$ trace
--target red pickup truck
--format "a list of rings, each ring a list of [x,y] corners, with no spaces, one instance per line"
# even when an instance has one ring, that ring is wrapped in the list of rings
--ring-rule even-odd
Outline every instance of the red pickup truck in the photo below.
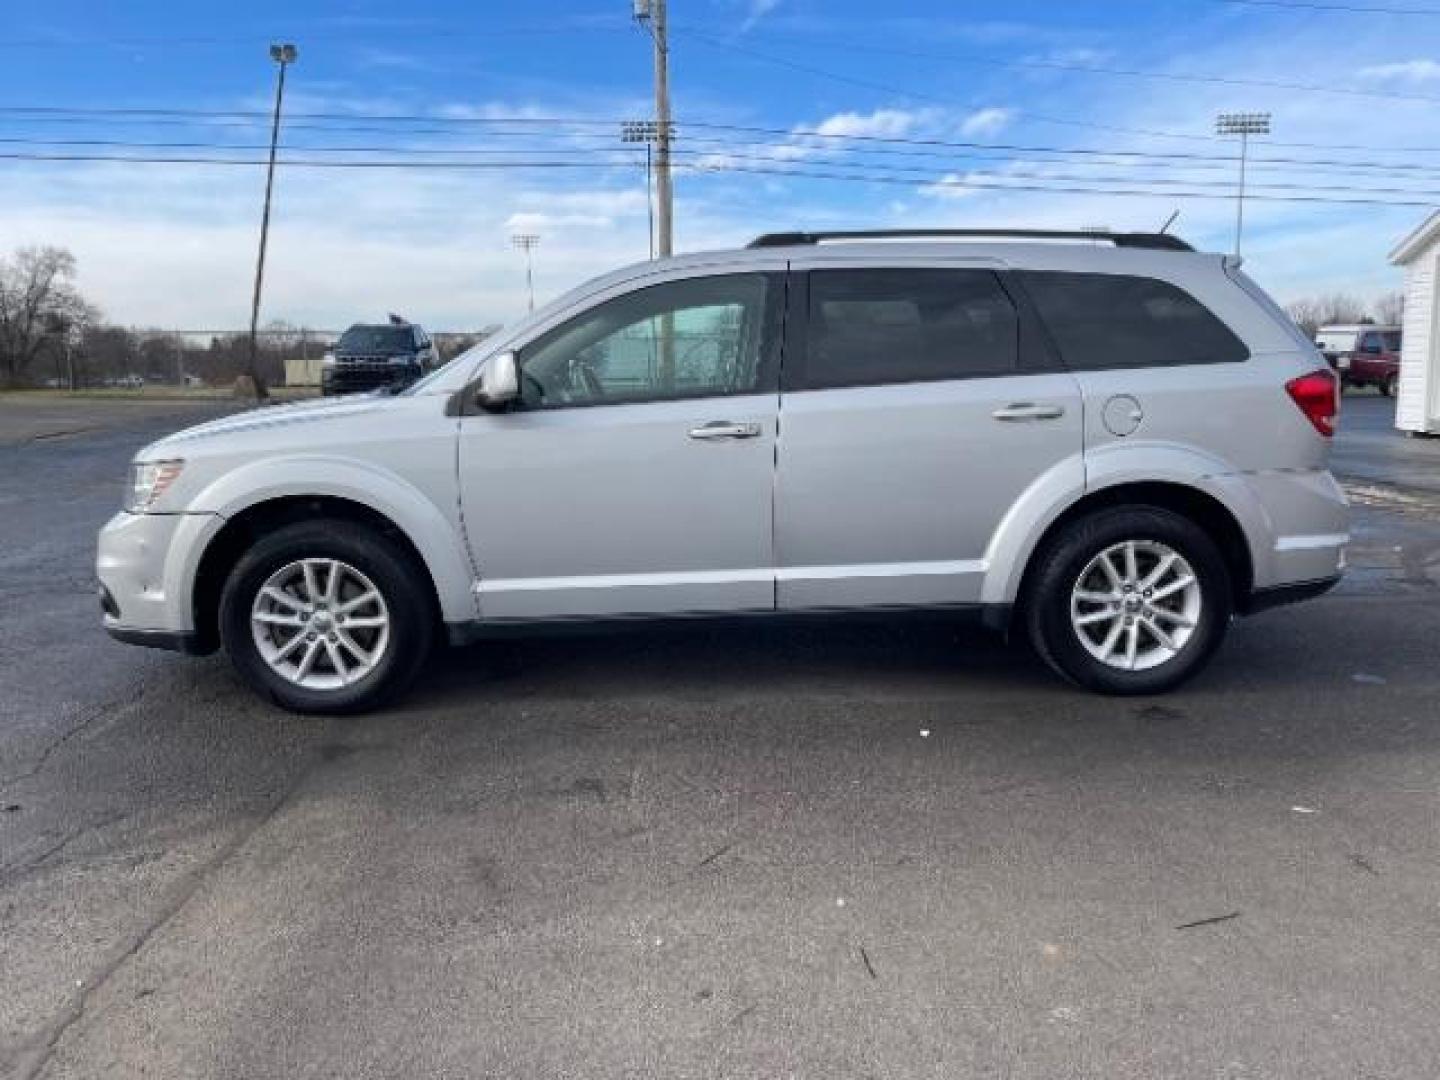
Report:
[[[1399,327],[1367,325],[1328,326],[1320,328],[1316,336],[1316,345],[1339,375],[1344,386],[1376,386],[1382,395],[1393,396],[1398,381],[1401,346],[1401,331]]]

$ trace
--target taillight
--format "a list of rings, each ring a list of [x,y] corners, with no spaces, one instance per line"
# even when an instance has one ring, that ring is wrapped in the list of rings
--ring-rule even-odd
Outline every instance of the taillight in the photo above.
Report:
[[[1333,372],[1327,369],[1320,369],[1286,382],[1285,387],[1291,398],[1321,435],[1328,437],[1333,436],[1339,411],[1338,381]]]

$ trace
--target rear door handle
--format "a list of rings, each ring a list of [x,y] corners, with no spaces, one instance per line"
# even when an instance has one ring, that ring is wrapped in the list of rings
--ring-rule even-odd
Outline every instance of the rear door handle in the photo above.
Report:
[[[762,432],[761,424],[757,422],[745,422],[713,421],[689,430],[689,438],[700,440],[732,440],[758,437]]]
[[[1065,409],[1062,405],[1018,402],[996,409],[992,414],[994,419],[1005,422],[1022,422],[1057,419],[1064,415]]]

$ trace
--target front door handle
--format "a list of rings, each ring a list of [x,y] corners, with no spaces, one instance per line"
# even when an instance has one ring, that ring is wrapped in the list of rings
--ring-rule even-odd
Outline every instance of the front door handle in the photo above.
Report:
[[[994,419],[1004,422],[1022,422],[1057,419],[1064,415],[1065,409],[1062,405],[1018,402],[995,410],[992,414]]]
[[[761,424],[757,422],[744,422],[715,421],[690,429],[689,434],[690,439],[705,440],[732,440],[758,437],[762,431]]]

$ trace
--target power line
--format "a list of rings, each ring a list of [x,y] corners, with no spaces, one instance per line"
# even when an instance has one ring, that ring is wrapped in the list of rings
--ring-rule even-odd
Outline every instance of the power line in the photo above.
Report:
[[[616,118],[570,117],[447,117],[425,114],[339,113],[314,112],[289,114],[302,123],[286,123],[287,130],[396,132],[394,125],[428,124],[429,129],[401,128],[407,134],[452,134],[455,128],[528,125],[538,128],[575,128],[577,136],[587,129],[613,130],[622,120]],[[263,113],[240,110],[224,110],[0,105],[0,117],[12,122],[137,124],[252,127],[266,120]],[[684,120],[676,122],[681,131],[696,130],[730,132],[872,144],[1013,150],[1025,152],[1199,160],[1234,160],[1233,156],[1179,151],[1134,151],[1071,147],[1037,147],[975,141],[835,133],[797,127],[792,129]],[[1266,146],[1375,153],[1440,153],[1440,146],[1393,147],[1266,140]],[[1255,158],[1297,164],[1340,164],[1381,168],[1404,168],[1406,163],[1338,162],[1305,159]],[[1103,129],[1177,138],[1189,138],[1215,145],[1213,136],[1190,136],[1100,125]],[[370,122],[362,126],[346,123],[357,120]]]
[[[779,168],[728,164],[718,165],[688,164],[682,167],[694,173],[734,173],[895,185],[998,191],[1039,192],[1135,197],[1202,199],[1228,199],[1224,191],[1196,191],[1194,183],[1183,189],[1154,187],[1159,181],[1139,180],[1147,188],[1084,186],[1056,183],[999,183],[989,179],[898,176],[893,171],[841,172],[811,168]],[[615,164],[591,161],[451,162],[374,160],[342,161],[290,158],[279,161],[284,167],[314,169],[346,169],[479,171],[509,169],[614,169]],[[105,162],[123,164],[171,165],[180,164],[227,167],[254,167],[266,165],[266,160],[188,156],[127,156],[88,154],[46,154],[0,152],[0,160],[47,162]],[[1251,196],[1259,201],[1343,205],[1369,205],[1402,207],[1433,206],[1440,198],[1440,191],[1426,192],[1407,189],[1377,189],[1337,187],[1309,189],[1343,193],[1429,196],[1422,201],[1298,194],[1272,194]],[[1298,185],[1275,185],[1285,190],[1299,190]],[[999,180],[1006,174],[985,174]]]
[[[66,111],[82,115],[60,115],[51,113],[41,116],[14,115],[14,109],[22,113],[41,108],[32,106],[0,106],[0,122],[12,124],[37,124],[161,126],[250,129],[258,126],[261,120],[205,119],[209,116],[234,115],[195,111],[185,114],[196,118],[113,116],[101,110],[70,109]],[[575,119],[544,117],[518,118],[447,118],[431,115],[397,116],[381,114],[345,113],[345,118],[398,121],[442,126],[403,128],[403,134],[449,135],[473,125],[532,123],[564,126],[611,127],[624,119]],[[1345,144],[1267,139],[1266,146],[1280,148],[1404,154],[1440,153],[1440,146],[1387,146],[1376,144]],[[836,139],[865,139],[902,145],[921,145],[920,140],[891,137],[835,135],[812,131],[760,128],[685,121],[686,130],[697,129],[749,131],[782,135],[799,134]],[[286,123],[286,131],[301,130],[323,132],[374,133],[396,133],[394,126],[367,124],[344,124],[328,120],[314,124]],[[1129,132],[1215,143],[1214,137],[1122,129]],[[490,138],[543,133],[510,131],[487,133]],[[101,116],[82,114],[99,111]],[[1053,152],[1069,152],[1062,147]]]
[[[709,147],[703,154],[785,164],[817,161],[809,152],[849,154],[860,160],[823,159],[818,163],[900,168],[864,160],[864,155],[935,158],[945,162],[970,161],[1032,165],[1066,164],[1072,167],[1115,169],[1167,169],[1228,170],[1232,158],[1207,159],[1198,155],[1183,155],[1180,160],[1151,160],[1149,155],[1096,151],[1102,157],[1123,156],[1121,161],[1090,159],[1066,162],[1063,158],[1025,158],[1006,152],[1066,154],[1072,151],[1043,147],[995,147],[1000,153],[981,154],[931,149],[833,146],[815,147],[799,143],[688,136],[685,143]],[[611,154],[618,163],[630,148],[602,135],[577,136],[601,144],[507,147],[374,145],[342,145],[284,144],[282,148],[291,153],[345,154],[364,153],[423,156],[494,156],[593,153]],[[0,145],[56,147],[98,147],[133,150],[206,150],[228,152],[267,150],[268,144],[181,140],[151,141],[94,138],[76,139],[16,137],[0,136]],[[1356,175],[1378,171],[1388,174],[1396,171],[1426,176],[1440,176],[1440,165],[1400,164],[1393,165],[1300,158],[1254,158],[1251,163],[1273,171],[1290,171],[1297,168]],[[806,152],[788,159],[779,151]],[[676,150],[693,155],[701,151]]]
[[[1059,61],[999,59],[970,54],[947,54],[846,42],[826,42],[825,47],[836,50],[901,56],[950,63],[976,64],[995,67],[1065,71],[1071,73],[1157,80],[1195,84],[1208,84],[1290,90],[1389,100],[1440,103],[1440,96],[1398,93],[1274,80],[1254,79],[1075,64]],[[694,27],[677,28],[676,32],[714,46],[730,49],[774,63],[786,63],[784,59],[764,54]],[[877,84],[806,67],[799,67],[814,74],[850,81],[875,89],[888,89]],[[917,96],[908,91],[890,87],[889,92]],[[926,100],[939,100],[925,95]]]
[[[982,190],[1084,194],[1110,196],[1228,200],[1230,195],[1207,192],[1173,191],[1037,185],[1033,184],[1018,185],[957,181],[952,183],[939,182],[936,186],[960,189],[973,188]],[[1302,195],[1257,195],[1248,197],[1258,201],[1289,203],[1306,203],[1340,205],[1365,205],[1433,208],[1440,194],[1436,197],[1422,201],[1408,201],[1349,198],[1315,197]],[[915,186],[915,180],[803,170],[780,170],[740,167],[731,167],[717,171],[789,176],[896,185]]]

